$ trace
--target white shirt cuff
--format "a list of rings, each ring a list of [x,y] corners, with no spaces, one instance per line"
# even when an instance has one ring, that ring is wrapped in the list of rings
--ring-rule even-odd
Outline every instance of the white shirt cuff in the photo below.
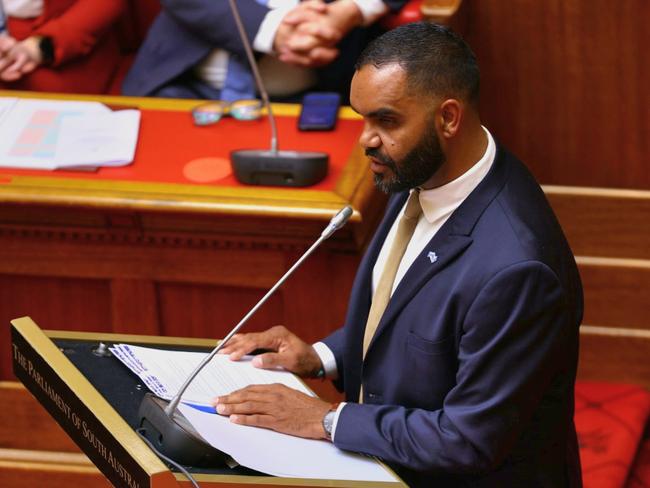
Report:
[[[269,11],[262,22],[256,35],[253,41],[253,49],[256,51],[268,54],[273,53],[273,45],[277,30],[285,15],[294,8],[294,6],[288,7],[276,8]]]
[[[332,433],[331,438],[332,442],[334,442],[336,429],[341,411],[346,404],[345,402],[341,402],[337,408],[334,418],[332,426]]]
[[[338,372],[335,357],[333,353],[327,345],[321,342],[318,342],[312,345],[314,349],[322,363],[326,378],[331,379],[336,379],[338,376]]]
[[[367,26],[373,23],[388,12],[389,8],[382,0],[353,0],[354,2],[361,12],[363,17],[363,26]]]

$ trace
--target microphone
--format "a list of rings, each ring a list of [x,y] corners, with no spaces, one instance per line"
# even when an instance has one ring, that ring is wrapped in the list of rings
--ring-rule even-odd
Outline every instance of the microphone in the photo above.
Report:
[[[321,239],[326,239],[330,237],[334,232],[342,227],[349,219],[353,215],[353,210],[351,206],[346,206],[337,213],[330,221],[330,222],[322,232],[321,235]]]
[[[271,127],[271,144],[269,150],[248,149],[231,151],[231,163],[236,179],[243,183],[258,185],[289,186],[305,186],[312,185],[322,180],[327,174],[329,155],[323,152],[314,152],[278,150],[277,126],[267,92],[262,81],[257,64],[238,9],[235,0],[229,0],[230,5],[256,84],[268,116]]]
[[[200,363],[187,378],[174,397],[168,402],[150,393],[146,394],[139,407],[138,415],[140,419],[138,431],[162,453],[180,464],[191,466],[207,466],[226,463],[230,465],[231,459],[224,453],[216,449],[204,441],[200,435],[177,409],[182,396],[190,384],[198,374],[250,318],[322,242],[343,226],[353,214],[352,206],[345,206],[330,221],[319,237],[311,246],[224,338]]]

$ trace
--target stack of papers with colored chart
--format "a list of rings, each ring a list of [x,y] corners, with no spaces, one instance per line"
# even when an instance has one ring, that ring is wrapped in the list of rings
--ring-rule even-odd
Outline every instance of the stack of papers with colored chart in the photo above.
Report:
[[[24,169],[40,169],[51,170],[63,168],[75,168],[86,169],[107,166],[123,166],[133,162],[138,135],[140,120],[140,111],[135,109],[113,110],[101,103],[97,102],[46,100],[0,97],[0,166]]]

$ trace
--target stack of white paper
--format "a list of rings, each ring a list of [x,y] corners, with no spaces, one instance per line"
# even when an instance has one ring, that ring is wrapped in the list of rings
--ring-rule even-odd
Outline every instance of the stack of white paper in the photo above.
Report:
[[[228,418],[215,414],[213,408],[203,408],[216,396],[227,394],[250,384],[280,383],[313,395],[303,383],[290,373],[278,370],[271,371],[253,368],[249,356],[238,362],[230,361],[227,356],[217,354],[196,378],[183,396],[183,403],[178,408],[203,438],[216,448],[228,454],[241,465],[276,476],[322,479],[400,483],[389,470],[372,458],[340,450],[328,441],[304,439],[264,429],[233,424]],[[154,393],[163,398],[170,399],[190,373],[206,355],[202,353],[163,350],[116,343],[111,349],[115,356],[133,371]]]
[[[314,395],[305,385],[292,374],[283,370],[264,370],[253,367],[251,363],[252,357],[248,356],[237,362],[233,362],[225,355],[217,354],[202,370],[189,386],[181,399],[185,402],[202,406],[209,405],[215,397],[226,394],[252,384],[267,384],[280,383],[308,394]],[[205,353],[164,350],[124,344],[117,344],[110,348],[113,354],[136,374],[153,393],[162,398],[169,400],[174,396],[186,379],[206,355]]]
[[[99,102],[59,101],[0,97],[0,166],[28,169],[89,168],[104,166],[122,166],[133,162],[138,135],[140,119],[140,111],[133,109],[114,111]]]

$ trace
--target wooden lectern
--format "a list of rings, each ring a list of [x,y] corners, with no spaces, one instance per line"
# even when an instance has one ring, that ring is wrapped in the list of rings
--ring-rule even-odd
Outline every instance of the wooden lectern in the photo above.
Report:
[[[139,437],[134,430],[137,425],[137,407],[145,391],[139,380],[115,358],[96,355],[95,350],[100,341],[106,343],[123,342],[188,350],[210,350],[214,345],[215,340],[56,331],[43,332],[28,316],[11,321],[13,372],[114,486],[129,488],[168,488],[190,485],[183,475],[170,471]],[[406,487],[396,476],[396,481],[387,483],[272,477],[240,467],[233,470],[224,467],[212,469],[195,468],[191,470],[202,487],[281,486],[342,487]]]

